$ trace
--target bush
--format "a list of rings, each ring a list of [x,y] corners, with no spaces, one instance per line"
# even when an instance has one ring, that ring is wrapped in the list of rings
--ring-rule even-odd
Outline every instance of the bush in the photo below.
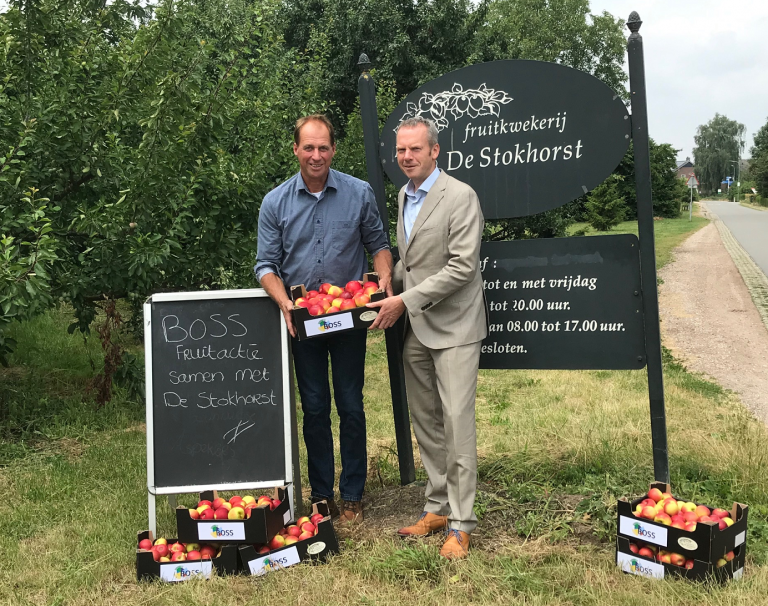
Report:
[[[621,196],[619,188],[624,179],[621,175],[613,174],[590,193],[586,205],[588,220],[591,226],[598,231],[608,231],[613,227],[619,224],[625,217],[627,213],[627,207],[625,198]]]

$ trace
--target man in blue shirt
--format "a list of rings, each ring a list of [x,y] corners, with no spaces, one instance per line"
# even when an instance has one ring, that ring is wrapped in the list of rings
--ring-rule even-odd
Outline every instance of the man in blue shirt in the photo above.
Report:
[[[265,196],[259,212],[256,275],[264,289],[281,308],[290,334],[296,336],[291,314],[293,304],[288,295],[288,287],[301,284],[312,290],[327,282],[343,287],[350,280],[359,280],[368,269],[365,251],[371,254],[380,285],[391,296],[392,258],[371,187],[365,182],[329,168],[336,149],[333,126],[324,115],[312,115],[297,120],[293,148],[301,171]],[[367,330],[354,330],[324,338],[292,341],[292,350],[303,411],[303,431],[308,457],[308,472],[313,502],[327,499],[333,514],[339,515],[334,500],[334,454],[330,419],[331,397],[328,373],[328,357],[330,353],[334,396],[340,421],[340,448],[342,471],[339,482],[343,519],[356,524],[363,521],[362,496],[367,470],[366,430],[363,403],[364,368]]]

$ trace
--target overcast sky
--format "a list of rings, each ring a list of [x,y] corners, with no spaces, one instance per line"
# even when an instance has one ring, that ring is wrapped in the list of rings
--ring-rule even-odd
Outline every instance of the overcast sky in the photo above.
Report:
[[[768,121],[768,0],[590,0],[592,14],[606,11],[625,20],[634,9],[644,22],[640,30],[644,42],[650,135],[658,142],[670,143],[679,150],[678,159],[692,156],[696,128],[719,113],[746,125],[747,137],[744,157],[748,157],[753,137],[757,130]],[[739,86],[737,91],[730,81],[736,81]]]

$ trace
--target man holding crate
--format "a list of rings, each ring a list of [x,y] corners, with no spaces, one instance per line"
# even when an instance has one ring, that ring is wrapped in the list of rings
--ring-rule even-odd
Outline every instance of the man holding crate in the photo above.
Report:
[[[367,471],[366,429],[363,405],[364,370],[367,332],[363,330],[353,330],[327,338],[297,341],[291,313],[293,305],[286,288],[303,283],[309,289],[316,289],[324,282],[340,285],[359,279],[368,271],[366,251],[372,256],[380,287],[391,295],[392,258],[371,187],[365,182],[329,168],[336,149],[333,125],[325,116],[317,114],[300,118],[295,126],[293,150],[299,162],[300,171],[265,196],[259,212],[256,275],[262,286],[282,310],[292,341],[292,350],[303,413],[303,431],[308,457],[308,472],[313,502],[327,500],[333,516],[340,515],[334,500],[334,452],[330,418],[331,394],[328,373],[328,358],[330,354],[334,397],[340,421],[340,448],[342,471],[339,482],[339,491],[342,501],[341,518],[353,524],[363,521],[362,497]]]
[[[396,142],[397,162],[410,181],[399,193],[398,240],[400,259],[394,271],[395,291],[401,294],[367,305],[380,310],[371,328],[389,328],[405,312],[407,327],[403,353],[407,394],[415,434],[428,478],[424,511],[416,523],[397,531],[402,537],[420,537],[445,530],[448,536],[439,554],[450,559],[467,557],[470,536],[477,523],[473,508],[475,498],[477,469],[475,401],[481,343],[487,334],[487,319],[478,254],[485,221],[474,189],[440,171],[436,162],[440,151],[437,128],[431,120],[417,117],[403,121],[398,129]]]

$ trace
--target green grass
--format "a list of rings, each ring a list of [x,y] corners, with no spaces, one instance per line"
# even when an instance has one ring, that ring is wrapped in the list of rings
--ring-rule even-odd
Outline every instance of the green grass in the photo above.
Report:
[[[667,264],[672,258],[672,250],[688,237],[691,233],[706,225],[708,220],[695,214],[689,222],[687,215],[672,219],[662,219],[654,222],[655,246],[657,261],[657,267],[660,268]],[[638,235],[638,226],[637,221],[624,221],[608,232],[597,232],[586,223],[577,223],[569,227],[568,233],[572,235],[578,232],[586,231],[586,235],[629,234]]]
[[[749,416],[735,397],[699,375],[691,374],[665,352],[665,383],[671,470],[674,490],[689,499],[722,506],[737,500],[750,504],[746,579],[722,587],[676,581],[657,582],[620,574],[613,563],[617,497],[642,493],[653,478],[646,376],[645,371],[481,371],[478,384],[477,417],[481,485],[476,506],[480,521],[471,558],[451,564],[438,558],[439,538],[405,544],[393,537],[396,525],[371,508],[371,520],[357,531],[342,534],[342,553],[323,566],[300,566],[262,578],[220,578],[171,586],[155,583],[135,583],[135,533],[146,527],[144,406],[121,393],[101,410],[82,391],[100,362],[99,346],[66,334],[67,310],[59,310],[15,329],[20,345],[11,368],[0,371],[4,465],[0,470],[0,554],[0,604],[101,604],[197,604],[236,605],[269,603],[304,604],[441,604],[714,605],[762,604],[768,589],[768,459],[766,428]],[[393,426],[383,335],[370,334],[365,393],[371,466],[368,489],[371,507],[412,508],[398,488]],[[657,253],[661,255],[702,223],[657,221]],[[175,523],[168,508],[160,506],[159,533],[172,537]]]

